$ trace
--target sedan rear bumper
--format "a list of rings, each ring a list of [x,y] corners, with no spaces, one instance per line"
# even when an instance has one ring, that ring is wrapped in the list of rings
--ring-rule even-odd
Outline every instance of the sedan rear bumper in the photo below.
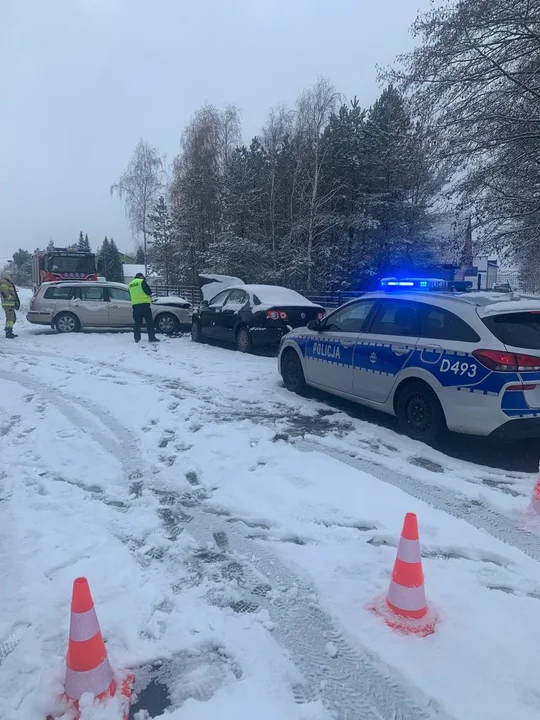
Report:
[[[505,440],[516,440],[540,437],[540,417],[522,418],[508,421],[492,432],[489,437],[494,439]]]
[[[281,327],[253,327],[249,329],[251,338],[254,345],[261,346],[270,346],[279,345],[283,336],[290,332],[289,328],[285,326]]]

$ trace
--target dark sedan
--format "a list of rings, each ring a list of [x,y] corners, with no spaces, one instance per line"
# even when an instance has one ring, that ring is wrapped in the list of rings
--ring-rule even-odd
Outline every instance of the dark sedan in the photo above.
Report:
[[[278,345],[282,337],[294,328],[306,326],[311,320],[322,319],[325,313],[322,307],[313,303],[295,291],[283,287],[267,285],[236,285],[222,290],[208,302],[204,301],[198,311],[193,314],[192,323],[192,339],[196,342],[203,342],[207,340],[217,340],[236,344],[237,349],[242,352],[250,352],[255,345],[260,347]]]

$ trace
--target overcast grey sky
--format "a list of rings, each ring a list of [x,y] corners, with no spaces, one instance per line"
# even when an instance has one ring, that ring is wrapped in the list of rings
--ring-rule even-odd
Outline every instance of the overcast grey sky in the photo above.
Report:
[[[299,91],[325,74],[346,97],[356,96],[367,107],[378,97],[375,65],[385,65],[414,44],[408,31],[419,9],[429,9],[429,0],[157,0],[0,0],[0,260],[20,247],[31,250],[53,239],[58,247],[75,240],[81,229],[88,233],[94,250],[106,234],[115,238],[121,250],[130,251],[134,243],[119,201],[110,197],[108,189],[126,166],[138,138],[142,136],[171,158],[179,152],[179,139],[184,125],[196,109],[207,101],[219,106],[230,102],[241,108],[244,139],[249,140],[263,124],[270,107],[282,103],[292,106]]]

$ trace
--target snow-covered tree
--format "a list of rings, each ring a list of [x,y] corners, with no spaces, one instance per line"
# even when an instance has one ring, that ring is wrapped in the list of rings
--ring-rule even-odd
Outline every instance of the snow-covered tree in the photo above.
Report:
[[[147,224],[148,220],[148,215],[162,192],[166,179],[164,157],[146,141],[140,139],[134,151],[131,159],[126,169],[117,182],[111,186],[110,191],[112,196],[117,195],[122,201],[133,232],[137,236],[142,236],[143,251],[146,257],[146,246],[148,234]]]
[[[81,252],[91,252],[91,249],[88,237],[88,235],[83,235],[82,230],[79,235],[78,243],[76,248]]]
[[[455,172],[454,192],[466,214],[472,211],[483,248],[495,249],[504,255],[513,254],[516,260],[539,257],[540,203],[540,167],[539,163],[540,135],[538,121],[540,102],[539,66],[540,46],[540,0],[517,0],[510,4],[500,0],[468,0],[434,7],[419,16],[412,30],[418,42],[416,49],[400,59],[400,66],[390,73],[412,97],[417,113],[429,119],[442,146],[440,157],[452,161]]]
[[[177,281],[179,273],[178,268],[179,264],[177,256],[180,250],[175,235],[175,225],[163,196],[161,196],[148,218],[148,233],[150,238],[148,242],[148,263],[153,272],[163,278],[166,286]]]

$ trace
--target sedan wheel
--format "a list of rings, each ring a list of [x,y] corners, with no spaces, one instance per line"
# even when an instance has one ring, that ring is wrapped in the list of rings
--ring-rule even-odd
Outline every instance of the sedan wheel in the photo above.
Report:
[[[70,313],[62,313],[56,318],[55,322],[55,326],[58,332],[63,334],[68,333],[77,332],[80,328],[80,322],[76,316]]]
[[[179,331],[179,322],[177,318],[171,313],[161,313],[156,319],[155,324],[157,331],[164,334],[171,335]]]
[[[191,333],[192,341],[195,342],[200,343],[204,342],[204,338],[203,338],[201,326],[199,321],[196,320],[192,322]]]
[[[251,352],[253,348],[252,340],[248,328],[244,327],[238,330],[236,337],[236,343],[238,351],[245,353]]]

